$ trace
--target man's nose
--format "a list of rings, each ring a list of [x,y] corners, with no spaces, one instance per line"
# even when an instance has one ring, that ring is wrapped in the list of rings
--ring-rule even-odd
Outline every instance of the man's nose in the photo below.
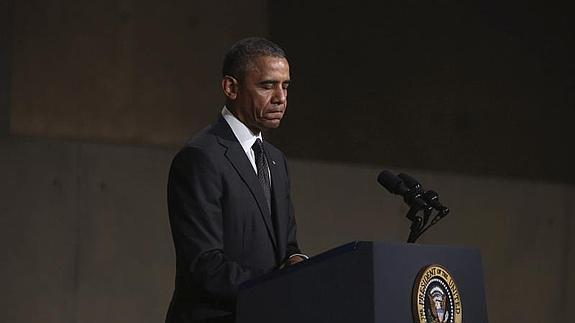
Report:
[[[279,86],[274,91],[272,99],[274,104],[283,104],[286,102],[287,94],[287,90]]]

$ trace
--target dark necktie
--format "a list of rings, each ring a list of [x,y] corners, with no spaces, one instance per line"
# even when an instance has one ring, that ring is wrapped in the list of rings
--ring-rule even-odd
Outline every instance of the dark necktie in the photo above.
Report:
[[[252,147],[255,154],[255,159],[258,179],[262,187],[265,196],[267,201],[268,209],[271,213],[271,195],[270,180],[268,164],[267,160],[264,153],[262,141],[258,138]]]

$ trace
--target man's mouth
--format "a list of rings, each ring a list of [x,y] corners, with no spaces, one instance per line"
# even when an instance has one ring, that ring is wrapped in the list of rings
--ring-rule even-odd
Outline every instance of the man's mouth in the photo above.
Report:
[[[266,119],[272,120],[276,119],[280,119],[283,117],[285,109],[284,109],[281,107],[273,107],[264,112],[263,117]]]
[[[277,112],[268,112],[264,114],[264,117],[267,119],[280,119],[282,118],[284,113],[281,111]]]

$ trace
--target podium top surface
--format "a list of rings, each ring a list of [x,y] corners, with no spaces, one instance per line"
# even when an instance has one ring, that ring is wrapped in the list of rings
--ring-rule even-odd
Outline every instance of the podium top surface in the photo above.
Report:
[[[472,255],[480,261],[480,253],[477,248],[461,246],[437,245],[418,244],[380,241],[362,241],[358,240],[347,243],[314,256],[309,259],[294,266],[283,268],[283,269],[271,272],[259,277],[245,282],[240,285],[240,290],[247,289],[264,282],[308,268],[322,262],[329,261],[329,259],[340,256],[347,253],[356,252],[362,250],[393,250],[402,253],[409,250],[414,251],[438,253],[442,254],[448,251],[452,253]]]

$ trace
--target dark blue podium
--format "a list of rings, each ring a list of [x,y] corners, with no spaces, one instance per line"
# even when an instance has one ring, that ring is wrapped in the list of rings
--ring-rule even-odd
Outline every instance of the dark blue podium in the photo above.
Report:
[[[352,242],[321,254],[295,266],[274,272],[243,284],[240,289],[237,305],[237,323],[323,323],[410,323],[415,321],[412,313],[414,284],[422,268],[437,263],[447,269],[456,283],[460,298],[463,323],[483,323],[488,322],[485,303],[484,282],[480,254],[478,249],[459,247],[375,242]]]

